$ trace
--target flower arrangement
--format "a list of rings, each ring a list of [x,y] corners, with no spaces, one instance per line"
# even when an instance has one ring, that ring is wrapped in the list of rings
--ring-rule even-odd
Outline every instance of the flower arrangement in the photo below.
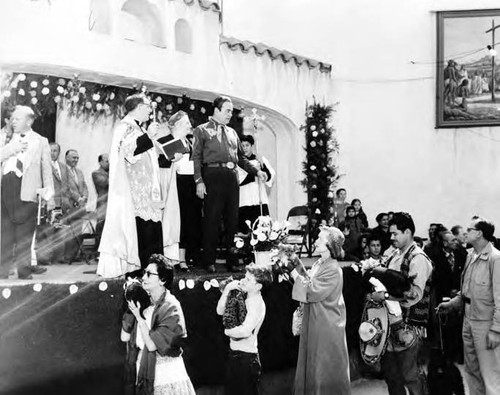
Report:
[[[269,251],[284,241],[288,235],[288,232],[290,224],[288,221],[280,221],[274,220],[269,216],[261,216],[252,224],[249,220],[245,221],[250,230],[249,238],[247,239],[253,251]],[[240,249],[245,246],[245,240],[241,237],[236,237],[234,238],[236,248]]]

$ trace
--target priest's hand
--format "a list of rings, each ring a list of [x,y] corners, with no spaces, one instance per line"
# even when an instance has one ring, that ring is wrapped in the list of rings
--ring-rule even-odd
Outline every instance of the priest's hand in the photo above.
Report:
[[[198,198],[203,199],[205,198],[203,197],[207,194],[205,184],[202,182],[201,182],[196,185],[196,194]]]
[[[19,140],[20,139],[13,139],[7,146],[11,148],[13,152],[13,154],[17,154],[26,151],[28,147],[28,142],[23,139]]]
[[[158,134],[159,134],[160,128],[160,124],[157,122],[152,122],[149,126],[147,130],[147,133],[150,138],[151,139],[155,139]]]
[[[175,153],[174,155],[174,159],[173,157],[172,162],[177,162],[183,158],[183,154],[179,153]]]

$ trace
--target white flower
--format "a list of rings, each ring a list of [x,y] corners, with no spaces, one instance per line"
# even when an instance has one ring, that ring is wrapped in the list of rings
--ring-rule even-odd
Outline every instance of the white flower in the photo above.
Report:
[[[313,137],[317,137],[318,136],[318,132],[316,131],[315,130],[312,134]]]
[[[113,92],[111,92],[109,96],[109,100],[113,100],[115,97],[115,93]]]
[[[195,110],[195,105],[193,104],[190,105],[190,109],[191,111]]]
[[[201,107],[200,112],[203,114],[205,114],[206,110],[204,107]]]
[[[322,132],[322,135],[325,131],[323,127],[320,131],[321,134]]]
[[[273,231],[272,231],[269,236],[269,240],[273,241],[277,239],[279,234],[277,232]]]
[[[265,233],[261,232],[259,232],[258,236],[257,234],[257,239],[262,242],[267,240],[267,237]]]
[[[100,99],[100,95],[98,93],[94,93],[96,94],[93,94],[92,99],[95,101],[99,101]]]
[[[48,79],[44,79],[42,82],[43,85],[45,86],[49,85],[50,81]]]
[[[33,81],[30,83],[30,87],[33,88],[37,88],[38,84],[37,81]]]
[[[233,240],[235,240],[235,244],[236,248],[242,248],[244,246],[244,242],[242,238],[237,237]]]
[[[54,98],[54,102],[59,103],[61,101],[61,97],[59,96],[55,96]]]
[[[155,100],[156,100],[157,103],[161,103],[162,99],[161,96],[157,96]]]
[[[174,108],[173,107],[171,104],[167,104],[169,105],[166,105],[166,109],[169,111],[170,111]]]
[[[18,94],[22,96],[26,95],[25,94],[25,93],[24,89],[19,89]]]
[[[91,109],[92,107],[92,103],[87,101],[85,104],[85,106],[87,109]]]
[[[97,103],[96,105],[96,109],[97,111],[101,111],[103,109],[103,105],[101,103]]]
[[[18,80],[21,81],[25,81],[26,79],[26,75],[24,74],[19,74],[18,76]]]
[[[82,87],[79,88],[79,92],[83,94],[85,94],[86,90],[86,88],[82,86]]]
[[[318,207],[315,211],[315,214],[321,214],[321,212],[319,208]]]
[[[34,97],[31,99],[31,103],[34,105],[37,104],[38,101],[36,97]]]
[[[10,86],[12,86],[10,87],[16,89],[18,86],[18,82],[16,78],[14,81],[13,80]]]
[[[11,96],[11,92],[9,91],[5,91],[3,94],[4,97],[7,98]]]
[[[250,242],[251,247],[252,246],[255,246],[258,242],[258,240],[254,238],[252,238]]]
[[[312,131],[316,130],[316,126],[314,125],[313,124],[310,128],[311,132]]]
[[[250,220],[246,220],[245,223],[248,227],[249,228],[251,229],[252,227],[251,221]]]
[[[43,95],[47,95],[50,91],[50,89],[46,87],[44,87],[41,91],[41,92]]]
[[[79,101],[79,97],[78,96],[74,96],[70,99],[75,103],[77,103]]]
[[[311,172],[312,171],[316,170],[316,166],[315,165],[311,165],[310,168]]]
[[[37,93],[36,92],[35,90],[32,90],[29,92],[32,97],[35,97]]]
[[[316,142],[314,141],[313,140],[310,144],[310,146],[314,148],[315,146],[316,148]]]
[[[61,78],[58,80],[58,84],[63,85],[63,87],[66,83],[65,79]]]
[[[106,102],[103,106],[103,108],[106,112],[107,111],[111,108],[110,107]]]
[[[179,104],[182,104],[183,100],[180,96],[177,100],[178,105]]]
[[[64,93],[64,89],[63,87],[59,85],[56,89],[59,94],[63,94]]]

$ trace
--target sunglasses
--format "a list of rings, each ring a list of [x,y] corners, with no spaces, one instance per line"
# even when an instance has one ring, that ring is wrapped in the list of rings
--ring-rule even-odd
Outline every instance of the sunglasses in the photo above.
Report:
[[[147,275],[149,278],[151,275],[155,275],[158,276],[158,273],[155,273],[150,271],[146,271],[145,270],[144,275]]]

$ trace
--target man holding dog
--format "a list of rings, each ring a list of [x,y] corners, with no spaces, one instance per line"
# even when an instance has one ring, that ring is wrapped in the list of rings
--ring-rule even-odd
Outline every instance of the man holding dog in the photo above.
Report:
[[[399,395],[406,394],[405,386],[411,395],[424,395],[423,383],[419,373],[417,359],[423,334],[429,318],[430,298],[430,279],[433,268],[430,260],[414,241],[415,226],[412,217],[407,213],[394,213],[393,219],[388,223],[392,241],[397,250],[387,261],[387,268],[398,271],[412,279],[412,286],[404,295],[404,299],[399,300],[403,311],[403,321],[397,329],[392,331],[388,343],[386,352],[381,361],[382,370],[390,395]],[[371,294],[374,299],[382,297],[381,295]],[[391,300],[397,300],[390,296]]]
[[[441,303],[437,308],[438,312],[442,311],[446,312],[453,309],[464,309],[463,335],[465,370],[470,393],[477,394],[495,395],[500,393],[500,251],[494,248],[492,244],[495,226],[485,218],[473,217],[472,221],[467,230],[467,242],[473,247],[468,254],[461,280],[461,292],[450,301]]]

